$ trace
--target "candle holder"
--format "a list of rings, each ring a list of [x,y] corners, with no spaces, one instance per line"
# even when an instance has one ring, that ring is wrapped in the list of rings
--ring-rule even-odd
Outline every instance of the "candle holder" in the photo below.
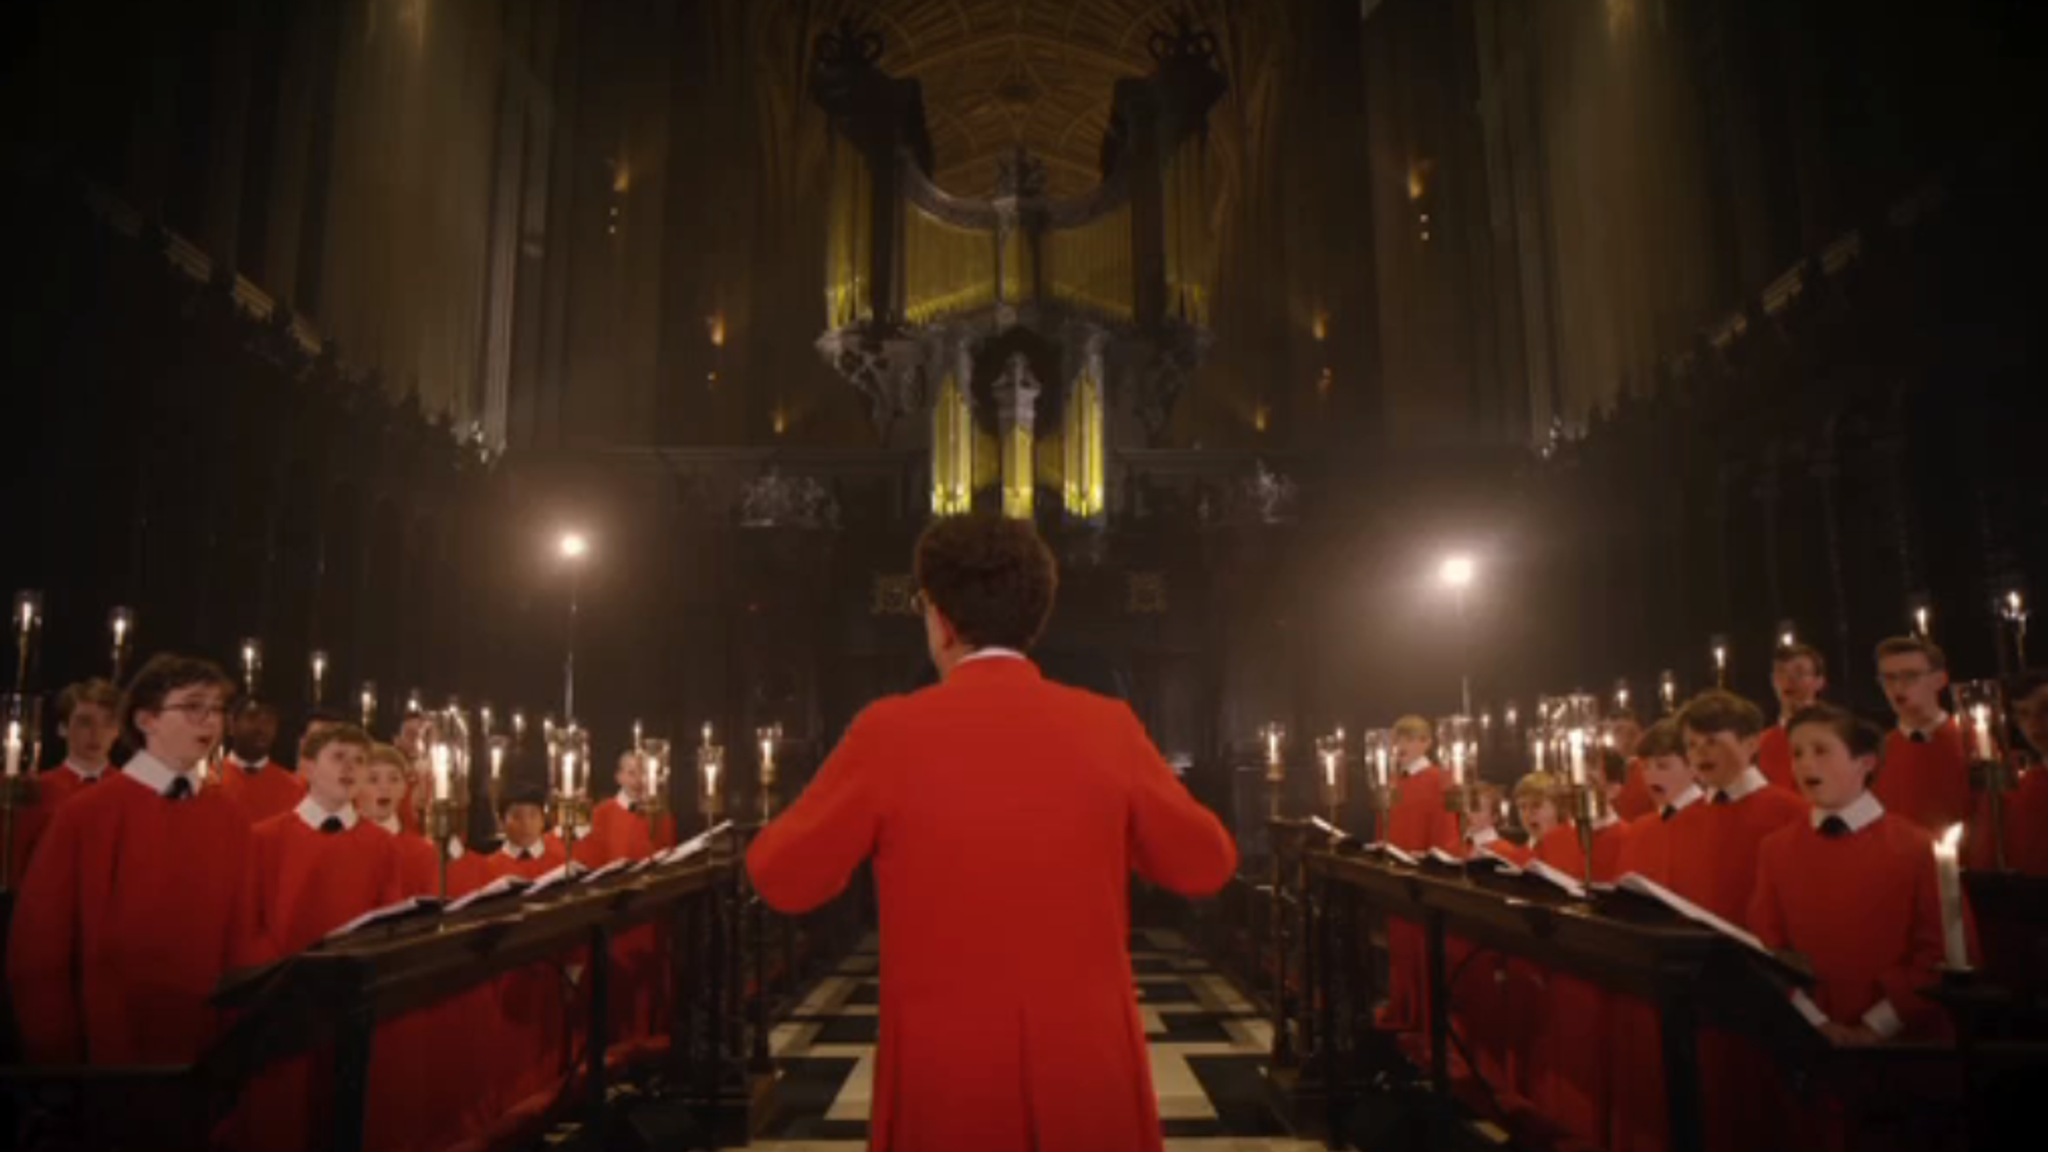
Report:
[[[1362,754],[1365,770],[1367,802],[1373,814],[1373,840],[1384,841],[1388,815],[1392,807],[1394,796],[1392,779],[1393,735],[1388,729],[1371,729],[1362,734]]]
[[[1590,781],[1586,783],[1572,783],[1564,786],[1560,804],[1572,812],[1582,853],[1582,879],[1588,887],[1595,881],[1594,860],[1594,842],[1598,826],[1607,818],[1610,812],[1609,801],[1602,781]]]
[[[2018,668],[2024,670],[2027,666],[2025,645],[2029,611],[2021,591],[2013,589],[2006,592],[1996,603],[1996,610],[2000,619],[2011,626],[2013,631],[2014,653]]]
[[[1613,694],[1615,708],[1617,712],[1626,711],[1630,708],[1631,692],[1628,680],[1624,678],[1617,680]]]
[[[1345,772],[1345,741],[1340,729],[1338,733],[1319,738],[1315,744],[1321,775],[1319,781],[1322,799],[1332,825],[1341,828],[1343,807],[1348,797],[1348,784]]]
[[[588,734],[574,723],[558,728],[550,726],[548,737],[551,797],[554,805],[554,818],[564,840],[565,849],[572,854],[579,830],[589,817],[590,750]]]
[[[708,722],[703,726],[701,742],[696,752],[695,792],[699,812],[704,816],[707,828],[723,815],[724,807],[721,787],[724,783],[724,747],[713,743],[713,726]]]
[[[1277,722],[1268,722],[1260,727],[1259,735],[1264,751],[1264,780],[1269,784],[1277,784],[1284,781],[1285,775],[1283,752],[1287,734],[1285,726]]]
[[[760,777],[759,781],[761,817],[764,824],[773,817],[778,779],[778,769],[775,758],[777,749],[783,738],[783,728],[778,722],[757,728],[756,739],[760,755]]]
[[[499,814],[503,800],[504,768],[513,750],[512,740],[504,734],[486,735],[487,772],[486,788],[492,819],[492,827],[494,836],[502,833],[502,822]]]
[[[367,731],[373,731],[377,714],[378,696],[378,688],[375,680],[364,680],[358,690],[358,700],[362,726]]]
[[[108,625],[112,640],[111,661],[111,680],[117,686],[122,683],[130,639],[135,627],[135,615],[132,609],[125,606],[117,606],[109,611]]]
[[[460,813],[466,810],[469,788],[471,745],[466,717],[459,708],[452,707],[426,714],[426,726],[422,735],[428,757],[430,790],[426,810],[427,831],[435,846],[439,860],[440,896],[447,898],[447,872]]]
[[[36,639],[42,624],[43,599],[40,591],[24,590],[17,592],[14,598],[12,619],[15,635],[17,657],[13,689],[18,693],[25,692]]]
[[[671,742],[663,738],[646,738],[638,741],[638,753],[646,779],[647,798],[644,802],[644,811],[648,819],[651,845],[659,839],[661,818],[668,812],[671,754]]]
[[[11,891],[18,878],[12,875],[16,814],[39,803],[39,787],[35,770],[41,755],[41,701],[40,697],[12,692],[0,698],[0,756],[4,756],[4,776],[0,776],[0,893]]]
[[[1444,790],[1445,808],[1457,818],[1460,841],[1468,832],[1467,781],[1477,773],[1477,747],[1474,723],[1469,716],[1459,714],[1438,719],[1436,730],[1437,748],[1444,767],[1451,776],[1451,785]]]
[[[1972,788],[1985,796],[1995,868],[2002,871],[2008,870],[2004,814],[2005,797],[2018,783],[2005,745],[2008,721],[2002,686],[1996,681],[1978,679],[1953,686],[1957,723],[1970,766]]]

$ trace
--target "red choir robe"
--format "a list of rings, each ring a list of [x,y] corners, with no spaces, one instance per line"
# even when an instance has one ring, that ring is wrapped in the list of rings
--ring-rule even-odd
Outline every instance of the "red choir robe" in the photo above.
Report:
[[[331,931],[367,911],[395,902],[401,895],[400,859],[390,834],[353,813],[329,814],[308,797],[292,809],[260,821],[251,831],[251,908],[257,950],[272,958],[292,956],[320,942]],[[242,1096],[233,1142],[240,1147],[263,1152],[325,1147],[332,1131],[332,1049],[324,1046],[260,1071]],[[348,822],[345,830],[327,834],[317,826],[329,818]]]
[[[1659,1019],[1652,1005],[1640,999],[1618,996],[1609,998],[1609,1091],[1611,1123],[1608,1141],[1611,1152],[1662,1152],[1670,1143],[1664,1083]],[[1668,887],[1670,879],[1670,846],[1672,826],[1681,821],[1699,819],[1703,797],[1697,788],[1689,788],[1664,809],[1630,822],[1616,865],[1617,876],[1634,873]]]
[[[57,807],[15,902],[7,963],[24,1056],[29,1063],[176,1064],[192,1061],[212,1041],[219,1023],[207,1002],[225,971],[250,963],[251,924],[246,882],[251,857],[249,827],[237,808],[216,789],[202,786],[190,799],[171,800],[160,792],[174,777],[161,760],[141,751],[126,766]]]
[[[571,1038],[565,1028],[565,1010],[569,1003],[562,967],[553,961],[545,961],[504,975],[496,982],[503,1020],[498,1094],[507,1107],[531,1111],[555,1097],[565,1082],[564,1062]],[[552,834],[545,834],[531,856],[507,843],[498,852],[479,858],[488,864],[492,878],[512,874],[532,881],[562,866],[568,858],[562,842]]]
[[[1531,1100],[1546,1118],[1580,1140],[1595,1146],[1604,1142],[1610,1117],[1609,1037],[1611,1032],[1607,997],[1598,986],[1567,972],[1546,972],[1547,1003],[1543,1005],[1530,1046],[1529,1070],[1525,1078]],[[1566,824],[1552,830],[1537,844],[1536,857],[1566,874],[1584,880],[1587,860],[1576,825]],[[1591,879],[1597,883],[1609,883],[1618,878],[1630,828],[1615,818],[1593,832]]]
[[[791,915],[814,909],[844,890],[859,864],[871,857],[880,910],[882,1009],[869,1138],[872,1152],[1022,1152],[1030,1148],[1160,1152],[1163,1139],[1127,949],[1131,872],[1183,896],[1209,896],[1227,883],[1237,869],[1237,847],[1221,821],[1186,791],[1127,705],[1043,679],[1035,665],[1012,653],[982,653],[959,664],[936,687],[878,701],[861,712],[802,795],[755,838],[746,865],[765,903]]]
[[[34,777],[37,794],[35,803],[15,811],[13,852],[8,875],[11,886],[18,887],[25,877],[28,863],[58,806],[71,797],[117,771],[109,765],[90,775],[68,763]]]
[[[1513,1047],[1510,1008],[1503,996],[1505,967],[1499,954],[1473,955],[1474,947],[1469,940],[1453,935],[1446,939],[1447,969],[1453,976],[1453,1020],[1478,1066],[1474,1069],[1487,1084],[1503,1088],[1514,1084],[1518,1071]],[[1489,855],[1520,867],[1534,855],[1528,847],[1506,839],[1487,829],[1480,835],[1468,835],[1463,842],[1467,860]]]
[[[1888,813],[1867,793],[1835,815],[1853,830],[1833,837],[1821,833],[1818,818],[1779,830],[1763,842],[1749,924],[1766,946],[1798,952],[1810,961],[1817,981],[1810,992],[1799,993],[1804,1013],[1845,1026],[1865,1025],[1885,1038],[1942,1043],[1952,1039],[1946,1013],[1920,996],[1920,990],[1938,982],[1944,942],[1932,837],[1912,822]],[[1914,1093],[1926,1086],[1915,1077],[1872,1073],[1855,1083],[1838,1085],[1827,1095],[1794,1103],[1785,1135],[1800,1147],[1847,1150],[1857,1143],[1851,1109],[1855,1101]]]
[[[219,768],[220,789],[243,813],[251,826],[294,809],[306,795],[305,786],[297,774],[274,761],[266,759],[263,764],[253,770],[231,758],[222,762]]]
[[[1670,827],[1669,887],[1678,894],[1738,926],[1746,926],[1755,887],[1758,853],[1762,841],[1777,830],[1806,820],[1810,807],[1802,797],[1771,787],[1753,767],[1729,792],[1743,794],[1727,803],[1717,802],[1716,789],[1705,788],[1707,799],[1693,808],[1698,816],[1674,821]],[[1709,1110],[1708,1146],[1716,1152],[1767,1146],[1781,1121],[1774,1106],[1779,1098],[1769,1057],[1754,1042],[1723,1031],[1704,1029],[1701,1038],[1702,1085],[1708,1099],[1741,1102]]]
[[[1461,845],[1457,815],[1446,807],[1445,794],[1452,784],[1451,775],[1439,765],[1427,764],[1403,774],[1396,784],[1396,794],[1387,816],[1387,843],[1417,855],[1435,847],[1455,853]],[[1380,1019],[1380,1026],[1404,1032],[1428,1027],[1426,938],[1421,924],[1389,917],[1386,928],[1389,959],[1389,996]]]
[[[1797,795],[1798,788],[1793,775],[1793,760],[1788,731],[1781,722],[1765,729],[1759,741],[1757,756],[1757,766],[1771,785]]]
[[[1631,821],[1655,811],[1656,805],[1643,776],[1643,761],[1633,757],[1628,760],[1621,788],[1611,801],[1615,813],[1624,821]]]
[[[668,955],[660,925],[648,922],[614,938],[610,949],[613,974],[608,1005],[610,1050],[623,1057],[644,1049],[655,1036],[664,1034],[667,1016],[666,983]],[[674,818],[663,815],[658,836],[649,817],[631,809],[621,796],[613,796],[592,807],[590,833],[575,844],[574,857],[580,865],[595,869],[617,860],[640,860],[674,843]]]
[[[1932,836],[1941,837],[1951,825],[1968,820],[1976,807],[1963,740],[1953,717],[1945,717],[1931,732],[1915,734],[1897,728],[1886,736],[1880,770],[1871,789],[1888,813],[1913,821]]]

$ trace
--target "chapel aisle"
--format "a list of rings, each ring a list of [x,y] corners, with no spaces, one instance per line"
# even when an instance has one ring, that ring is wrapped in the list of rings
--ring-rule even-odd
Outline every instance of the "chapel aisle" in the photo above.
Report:
[[[1138,930],[1132,937],[1132,963],[1168,1152],[1309,1152],[1324,1145],[1287,1138],[1263,1106],[1260,1073],[1271,1030],[1229,980],[1192,952],[1178,932]],[[773,1048],[783,1075],[777,1086],[777,1118],[765,1138],[750,1147],[770,1152],[853,1152],[866,1146],[879,1007],[878,957],[872,936],[831,975],[822,980],[773,1035]]]

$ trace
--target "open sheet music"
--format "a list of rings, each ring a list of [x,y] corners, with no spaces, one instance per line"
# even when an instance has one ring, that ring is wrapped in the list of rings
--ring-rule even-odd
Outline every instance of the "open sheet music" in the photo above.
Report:
[[[448,913],[458,912],[475,904],[524,891],[531,885],[525,878],[514,874],[508,874],[499,877],[487,884],[447,904],[444,911]]]
[[[1664,905],[1685,918],[1746,945],[1775,960],[1776,956],[1753,934],[1640,874],[1632,872],[1620,876],[1615,884],[1616,888],[1648,897]]]
[[[415,896],[366,912],[329,932],[322,940],[338,939],[370,925],[391,921],[438,910],[442,907],[442,902],[435,897]]]
[[[690,839],[661,854],[659,858],[661,863],[666,864],[676,863],[706,851],[717,837],[723,834],[733,826],[730,820],[725,820]]]

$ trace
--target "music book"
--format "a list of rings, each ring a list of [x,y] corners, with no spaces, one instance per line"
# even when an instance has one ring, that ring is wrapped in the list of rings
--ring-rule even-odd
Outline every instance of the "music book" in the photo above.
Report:
[[[1779,958],[1753,934],[1638,873],[1630,872],[1619,877],[1614,885],[1617,889],[1642,895],[1658,902],[1685,918],[1744,944],[1776,962]]]
[[[1440,847],[1432,846],[1425,855],[1429,860],[1449,866],[1462,868],[1465,864],[1465,860],[1448,852]]]
[[[1416,856],[1393,844],[1382,842],[1378,846],[1383,853],[1392,858],[1411,866],[1416,866],[1419,862]]]
[[[708,849],[716,837],[725,833],[732,825],[731,820],[725,820],[690,839],[662,853],[659,858],[661,864],[669,864],[679,862]]]
[[[1347,834],[1340,829],[1321,817],[1313,815],[1309,818],[1310,824],[1314,827],[1330,836],[1333,841],[1339,841],[1345,838]]]
[[[371,925],[393,921],[428,912],[438,912],[443,904],[437,897],[414,896],[367,912],[332,930],[323,937],[323,941],[335,940]]]
[[[1576,878],[1538,859],[1531,859],[1528,864],[1520,869],[1523,873],[1541,878],[1576,898],[1582,898],[1586,895],[1584,885]]]
[[[581,875],[577,880],[582,883],[589,883],[626,870],[632,866],[634,861],[629,858],[619,858]]]
[[[579,864],[569,861],[537,877],[525,891],[527,896],[532,896],[573,880],[582,875],[585,869]]]
[[[507,874],[494,879],[490,883],[448,903],[443,911],[454,914],[475,904],[522,892],[532,883],[519,875]]]

